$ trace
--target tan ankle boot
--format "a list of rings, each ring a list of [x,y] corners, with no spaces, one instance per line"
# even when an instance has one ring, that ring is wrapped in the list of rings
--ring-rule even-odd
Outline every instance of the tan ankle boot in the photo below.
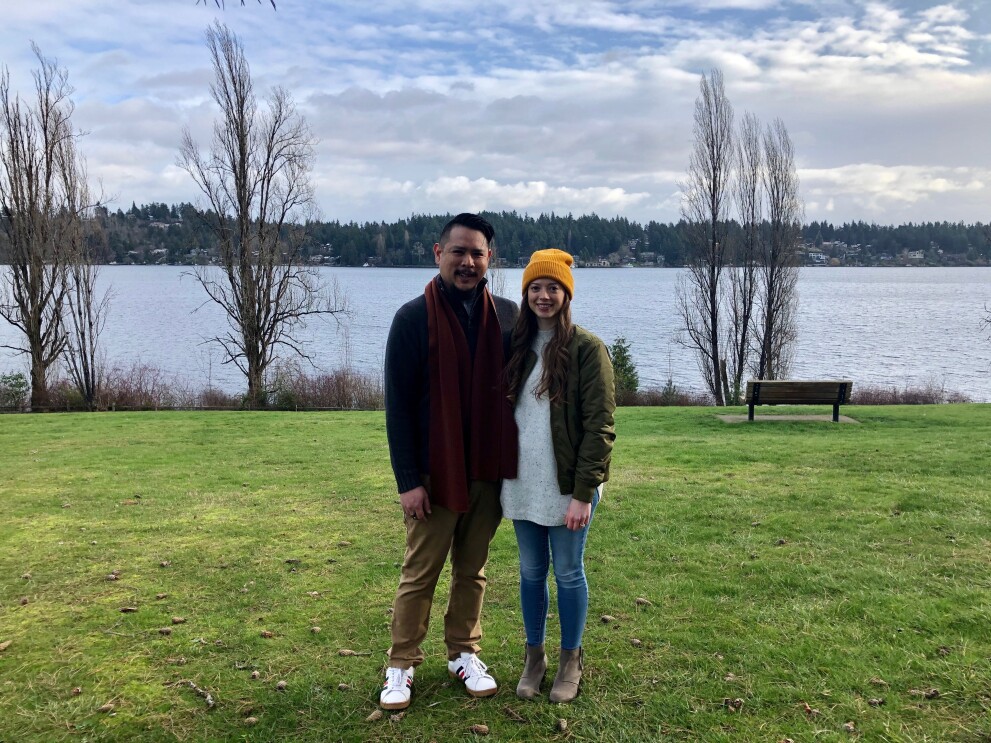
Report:
[[[543,645],[532,646],[527,644],[525,652],[525,666],[516,691],[517,696],[522,699],[532,699],[540,694],[540,686],[545,676],[547,665],[545,651]]]
[[[572,701],[577,695],[583,668],[583,652],[581,647],[571,650],[561,649],[559,666],[549,697],[549,701],[557,703],[564,703]]]

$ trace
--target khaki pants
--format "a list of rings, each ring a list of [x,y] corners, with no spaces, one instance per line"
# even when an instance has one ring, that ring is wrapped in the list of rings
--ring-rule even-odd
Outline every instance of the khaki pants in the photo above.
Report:
[[[486,582],[484,571],[490,543],[502,517],[498,482],[473,481],[469,487],[469,511],[459,514],[434,504],[429,519],[422,521],[406,517],[407,545],[400,583],[395,597],[389,666],[404,668],[418,665],[425,660],[421,645],[427,633],[435,588],[448,555],[451,554],[452,576],[445,621],[445,640],[449,659],[455,658],[462,652],[480,652],[479,642],[482,636],[480,617]]]

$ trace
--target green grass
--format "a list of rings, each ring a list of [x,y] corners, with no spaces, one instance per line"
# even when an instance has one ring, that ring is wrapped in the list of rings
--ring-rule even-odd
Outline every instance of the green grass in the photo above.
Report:
[[[495,698],[473,701],[447,677],[441,631],[446,578],[442,582],[411,709],[399,719],[365,720],[375,710],[388,639],[389,612],[403,553],[403,533],[380,413],[157,413],[0,416],[0,643],[10,642],[0,654],[0,741],[200,741],[463,740],[473,724],[489,725],[492,740],[661,741],[991,741],[991,405],[844,408],[860,425],[802,422],[721,423],[711,408],[621,408],[612,477],[589,538],[587,564],[592,595],[582,695],[568,707],[517,700],[512,692],[523,662],[514,539],[506,524],[493,542],[484,620],[484,656],[503,686]],[[211,709],[189,682],[213,695]],[[723,702],[742,699],[738,712]]]

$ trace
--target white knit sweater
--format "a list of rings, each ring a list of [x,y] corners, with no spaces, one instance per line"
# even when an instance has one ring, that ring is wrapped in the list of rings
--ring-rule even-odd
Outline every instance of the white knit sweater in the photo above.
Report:
[[[543,526],[562,526],[572,494],[562,495],[559,491],[550,422],[550,405],[546,394],[538,399],[535,394],[543,369],[543,349],[555,331],[538,331],[532,347],[537,355],[537,362],[524,384],[515,409],[515,418],[519,432],[519,458],[517,479],[504,479],[501,494],[501,502],[504,516],[509,519],[530,521]]]

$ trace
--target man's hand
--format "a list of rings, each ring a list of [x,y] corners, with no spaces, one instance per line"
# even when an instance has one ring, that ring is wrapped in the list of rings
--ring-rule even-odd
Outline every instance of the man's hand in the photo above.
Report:
[[[400,499],[404,515],[408,516],[416,520],[426,520],[431,512],[429,496],[426,490],[422,485],[400,494]]]
[[[591,504],[571,498],[565,517],[565,524],[567,528],[573,531],[577,531],[583,529],[588,524],[591,514]]]

